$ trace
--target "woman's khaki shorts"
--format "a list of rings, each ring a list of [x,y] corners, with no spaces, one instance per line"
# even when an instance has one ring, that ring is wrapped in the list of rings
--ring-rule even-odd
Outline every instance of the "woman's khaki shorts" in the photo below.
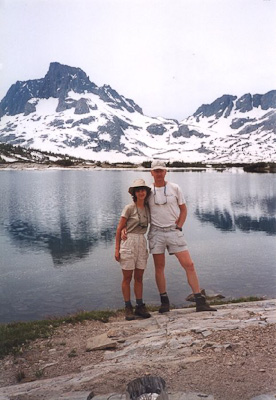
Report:
[[[120,264],[122,269],[127,270],[134,270],[135,268],[142,269],[146,268],[148,256],[147,243],[145,236],[142,234],[136,234],[128,233],[125,241],[122,240],[120,246]]]

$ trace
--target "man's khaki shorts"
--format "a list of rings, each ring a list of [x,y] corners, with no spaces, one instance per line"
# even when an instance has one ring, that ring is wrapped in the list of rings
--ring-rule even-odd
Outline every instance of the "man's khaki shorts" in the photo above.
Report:
[[[166,248],[168,250],[169,254],[173,254],[188,250],[187,243],[182,232],[174,228],[168,229],[157,228],[153,226],[151,226],[148,236],[149,245],[149,249],[151,254],[161,254],[165,253]]]
[[[125,270],[144,269],[146,268],[148,257],[147,242],[145,236],[142,234],[136,234],[128,233],[125,241],[122,240],[120,246],[120,262],[121,268]]]

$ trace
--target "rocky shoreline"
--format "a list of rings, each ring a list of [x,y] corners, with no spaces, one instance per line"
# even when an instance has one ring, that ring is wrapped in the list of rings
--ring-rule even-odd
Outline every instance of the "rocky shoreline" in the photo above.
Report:
[[[88,321],[74,325],[63,325],[50,338],[37,340],[28,347],[22,349],[21,354],[8,356],[2,361],[0,369],[0,400],[50,399],[54,400],[65,399],[84,400],[94,398],[98,400],[117,399],[124,399],[126,386],[133,379],[147,375],[162,377],[166,383],[170,400],[190,400],[204,398],[211,400],[266,400],[275,399],[276,391],[276,368],[275,353],[276,323],[276,299],[248,303],[230,304],[218,306],[218,312],[196,313],[194,308],[173,310],[163,316],[154,311],[151,318],[145,320],[125,321],[123,315],[112,319],[107,323]],[[22,378],[18,384],[18,377],[21,372]]]

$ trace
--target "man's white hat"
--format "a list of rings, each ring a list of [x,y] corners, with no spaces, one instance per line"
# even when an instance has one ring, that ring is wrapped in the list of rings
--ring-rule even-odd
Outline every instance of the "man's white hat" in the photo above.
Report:
[[[159,160],[154,160],[153,162],[152,160],[151,166],[151,170],[156,170],[158,169],[167,170],[166,163],[165,161]]]

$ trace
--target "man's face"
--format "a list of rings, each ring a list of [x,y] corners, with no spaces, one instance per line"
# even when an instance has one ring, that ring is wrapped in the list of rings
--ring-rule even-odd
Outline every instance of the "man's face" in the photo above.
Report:
[[[151,170],[151,175],[153,176],[154,180],[154,181],[156,184],[161,183],[163,183],[165,178],[165,176],[167,171],[163,169],[154,169],[156,170]]]

